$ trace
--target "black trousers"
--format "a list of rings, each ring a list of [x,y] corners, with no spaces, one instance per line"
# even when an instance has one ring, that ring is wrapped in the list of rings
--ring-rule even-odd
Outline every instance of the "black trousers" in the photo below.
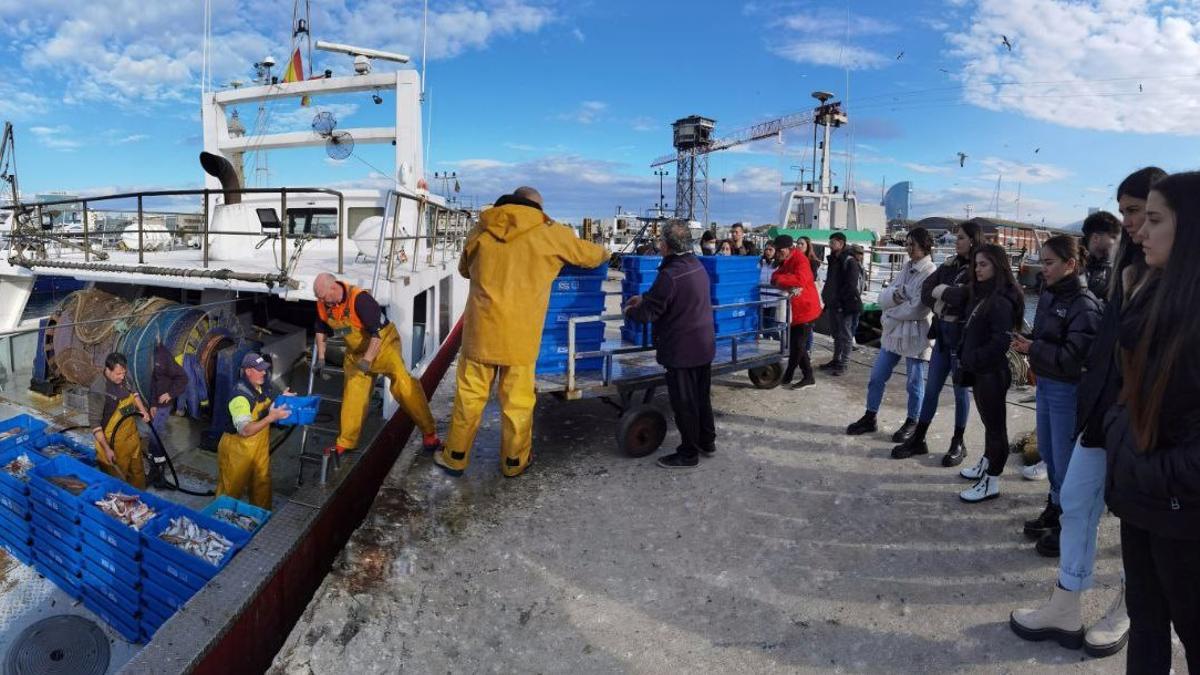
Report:
[[[1006,394],[1011,382],[1011,373],[1006,363],[1003,368],[990,372],[974,374],[973,394],[979,414],[985,428],[985,456],[988,460],[987,474],[998,477],[1003,472],[1009,453],[1007,426]]]
[[[840,310],[833,310],[829,315],[834,342],[834,352],[832,362],[843,367],[847,365],[854,342],[854,326],[858,316],[858,312],[848,312]]]
[[[810,355],[807,346],[808,341],[814,331],[812,322],[804,324],[794,324],[789,327],[789,358],[784,377],[784,381],[790,381],[798,366],[804,378],[811,378],[813,374]]]
[[[697,457],[702,448],[710,449],[715,447],[715,424],[711,404],[711,364],[692,368],[667,368],[666,373],[666,383],[676,425],[683,440],[677,451],[684,457]]]
[[[1189,672],[1200,673],[1200,541],[1172,539],[1158,535],[1121,521],[1121,546],[1126,578],[1126,603],[1131,624],[1127,656],[1127,673],[1167,674],[1170,670],[1172,661],[1171,628],[1172,624],[1184,647]]]

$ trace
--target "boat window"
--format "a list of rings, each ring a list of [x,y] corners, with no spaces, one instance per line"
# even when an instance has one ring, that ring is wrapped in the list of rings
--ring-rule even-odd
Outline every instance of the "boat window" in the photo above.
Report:
[[[348,210],[347,219],[348,229],[347,227],[348,236],[352,237],[363,220],[372,216],[378,216],[382,217],[384,214],[384,209],[380,207],[350,207]]]
[[[433,286],[415,296],[413,300],[412,317],[411,363],[419,363],[425,355],[425,338],[428,321],[428,300],[433,290]]]
[[[288,230],[291,235],[306,234],[319,238],[335,238],[338,232],[337,208],[288,208]]]

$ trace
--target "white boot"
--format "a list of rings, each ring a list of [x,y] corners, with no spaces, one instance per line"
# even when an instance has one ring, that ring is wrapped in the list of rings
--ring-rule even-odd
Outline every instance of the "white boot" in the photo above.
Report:
[[[989,475],[985,473],[972,487],[959,493],[960,499],[965,502],[972,503],[976,503],[996,498],[999,494],[998,485],[998,477]]]
[[[1100,658],[1109,656],[1117,653],[1123,649],[1128,639],[1130,622],[1124,602],[1125,594],[1124,583],[1109,609],[1102,618],[1087,631],[1084,641],[1084,650],[1090,656]]]
[[[981,457],[977,463],[973,466],[960,470],[960,476],[965,479],[972,480],[978,480],[985,474],[988,467],[988,461],[986,457]]]
[[[1050,602],[1044,607],[1037,609],[1018,609],[1010,614],[1010,627],[1022,639],[1033,641],[1054,640],[1064,647],[1071,649],[1079,649],[1083,642],[1084,633],[1080,605],[1081,593],[1064,590],[1056,584]]]

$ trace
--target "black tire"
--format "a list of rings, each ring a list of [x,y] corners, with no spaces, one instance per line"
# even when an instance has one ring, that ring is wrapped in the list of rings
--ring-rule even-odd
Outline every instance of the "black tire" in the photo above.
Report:
[[[767,365],[749,369],[748,376],[755,387],[761,389],[772,389],[778,387],[781,382],[783,373],[782,365],[777,363]]]
[[[639,405],[624,411],[618,422],[616,436],[618,448],[627,456],[637,458],[649,455],[660,447],[666,435],[667,429],[667,420],[659,410],[650,405]]]

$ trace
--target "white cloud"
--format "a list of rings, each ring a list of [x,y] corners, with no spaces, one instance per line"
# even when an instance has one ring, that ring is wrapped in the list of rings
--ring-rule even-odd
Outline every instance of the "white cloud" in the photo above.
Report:
[[[492,159],[480,158],[478,159],[467,159],[451,162],[447,162],[448,165],[455,167],[461,171],[467,172],[484,171],[512,166],[510,163]]]
[[[586,37],[584,33],[577,27],[572,29],[571,34],[578,42],[583,43],[586,41]]]
[[[644,132],[660,130],[660,126],[653,118],[646,116],[639,116],[631,119],[631,125],[634,131]]]
[[[332,114],[337,123],[336,130],[343,130],[351,127],[350,120],[359,109],[358,104],[329,104],[306,107],[291,107],[297,105],[293,99],[285,103],[280,103],[270,110],[267,120],[267,130],[272,133],[311,130],[314,117],[321,112],[328,112]],[[242,122],[246,126],[248,136],[257,132],[254,127],[255,117],[241,116]]]
[[[1125,132],[1200,134],[1200,106],[1194,105],[1200,86],[1194,65],[1200,61],[1200,30],[1196,23],[1200,9],[1193,0],[1183,0],[1174,4],[1153,0],[1108,0],[1070,3],[1064,0],[979,0],[963,30],[948,36],[956,56],[964,61],[960,76],[968,102],[991,110],[1011,110],[1030,117],[1072,127]],[[1013,46],[1011,52],[1001,43],[1000,35],[1007,35]]]
[[[571,121],[586,125],[591,124],[599,120],[608,108],[608,104],[600,101],[583,101],[572,111],[558,115],[559,119]]]
[[[933,165],[911,162],[902,163],[903,167],[915,172],[923,174],[948,174],[951,170],[949,166],[943,166]]]
[[[771,39],[768,43],[768,50],[783,58],[801,63],[823,66],[843,67],[856,70],[880,68],[892,62],[896,56],[865,46],[861,42],[879,43],[879,37],[897,32],[897,27],[881,20],[861,15],[849,15],[830,9],[821,9],[817,11],[793,14],[769,22],[768,27],[772,34],[781,33],[783,37]]]
[[[992,157],[986,157],[977,161],[983,168],[983,178],[990,180],[989,175],[999,174],[1003,176],[1003,180],[1022,183],[1027,185],[1056,182],[1071,175],[1069,171],[1063,168],[1047,164],[1037,163],[1024,163]]]
[[[38,140],[41,145],[51,149],[63,151],[73,151],[82,146],[82,142],[70,136],[72,129],[67,125],[58,125],[53,127],[41,126],[33,126],[28,129]]]

